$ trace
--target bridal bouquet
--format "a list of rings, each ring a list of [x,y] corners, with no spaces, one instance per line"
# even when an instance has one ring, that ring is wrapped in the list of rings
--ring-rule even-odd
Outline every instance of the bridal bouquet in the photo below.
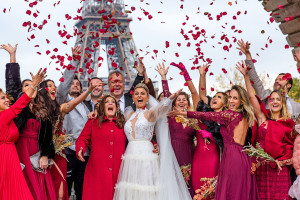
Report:
[[[251,173],[254,174],[254,171],[255,173],[257,167],[268,162],[276,162],[274,163],[278,164],[276,160],[274,158],[264,151],[264,150],[260,145],[259,143],[256,143],[256,148],[254,147],[250,144],[248,146],[244,146],[244,150],[241,151],[247,152],[246,153],[250,158],[255,157],[256,159],[256,164],[254,163],[252,163],[251,169]]]
[[[188,183],[190,179],[191,175],[191,164],[187,164],[189,165],[182,165],[180,168],[183,175],[185,181],[187,185],[189,185]]]
[[[217,176],[213,178],[202,178],[201,181],[205,181],[205,183],[201,188],[196,190],[196,194],[193,198],[193,200],[200,200],[205,199],[209,197],[210,199],[214,199],[215,192],[217,183]]]
[[[72,139],[71,135],[66,135],[62,134],[58,136],[55,134],[54,133],[53,140],[55,151],[55,153],[60,155],[65,158],[66,158],[65,154],[61,152],[67,147],[72,146],[73,141],[73,137]]]
[[[246,152],[248,156],[252,158],[252,157],[256,157],[256,161],[260,163],[271,162],[276,162],[275,159],[265,152],[263,148],[261,147],[259,143],[256,143],[256,148],[254,147],[250,144],[248,146],[244,146],[244,150],[241,150],[245,152]]]

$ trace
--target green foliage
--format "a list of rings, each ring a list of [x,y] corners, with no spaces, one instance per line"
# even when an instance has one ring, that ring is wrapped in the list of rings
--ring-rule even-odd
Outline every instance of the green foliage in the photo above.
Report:
[[[293,78],[293,86],[289,93],[289,97],[290,97],[295,100],[295,101],[300,102],[300,79],[298,78]]]

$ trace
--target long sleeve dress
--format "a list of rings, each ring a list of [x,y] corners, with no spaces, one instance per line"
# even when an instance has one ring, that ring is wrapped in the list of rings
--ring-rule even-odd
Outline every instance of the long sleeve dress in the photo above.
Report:
[[[204,120],[218,122],[221,126],[220,130],[223,137],[224,147],[219,170],[218,175],[218,180],[215,195],[215,200],[242,200],[253,200],[258,199],[258,194],[255,177],[251,172],[251,160],[245,152],[242,152],[243,146],[235,142],[233,138],[234,136],[234,130],[237,125],[243,120],[243,115],[234,111],[227,110],[229,111],[215,112],[187,112],[187,117],[190,118],[202,119]]]
[[[200,180],[203,178],[212,178],[217,177],[220,164],[220,149],[223,148],[223,140],[221,136],[220,129],[220,125],[214,122],[202,120],[200,124],[199,122],[199,126],[202,130],[197,132],[196,136],[197,140],[197,144],[193,158],[192,165],[192,169],[191,178],[193,187],[196,191],[202,187],[205,182]],[[197,111],[209,112],[213,112],[209,105],[204,103],[202,99],[197,106]],[[204,140],[208,139],[209,143]]]
[[[84,128],[81,133],[76,142],[76,156],[82,147],[84,155],[88,146],[91,146],[91,150],[90,157],[88,161],[84,176],[83,193],[83,200],[93,200],[97,197],[102,199],[100,200],[112,200],[114,193],[114,188],[116,184],[118,178],[119,170],[121,163],[121,158],[125,151],[126,135],[125,137],[124,129],[116,126],[115,118],[111,121],[105,117],[104,121],[102,123],[100,128],[98,124],[98,119],[94,120],[88,120]]]
[[[13,105],[8,109],[4,111],[0,112],[0,168],[0,199],[7,200],[33,200],[33,198],[26,183],[25,179],[23,175],[15,145],[15,143],[19,137],[19,133],[17,128],[13,120],[31,100],[26,94],[23,94],[21,98]]]
[[[175,117],[170,117],[168,119],[172,146],[174,150],[175,155],[177,159],[179,166],[182,166],[192,164],[194,152],[195,152],[194,143],[194,138],[196,135],[196,130],[189,127],[183,127],[182,123],[176,121]],[[162,80],[163,91],[164,93],[164,97],[168,97],[172,94],[170,94],[167,80]],[[195,195],[194,190],[191,178],[188,182],[189,191],[192,197],[193,196]]]
[[[263,149],[275,159],[280,161],[285,160],[292,159],[293,155],[294,140],[295,140],[294,136],[291,134],[295,123],[292,119],[284,120],[279,120],[275,121],[270,119],[263,123],[262,123],[258,129],[258,134],[255,138],[254,143],[259,143]],[[279,172],[277,165],[274,163],[270,163],[259,166],[256,171],[256,177],[259,196],[261,200],[266,200],[270,199],[274,200],[291,199],[288,194],[289,189],[291,186],[291,181],[290,172],[292,168],[292,165],[282,166],[282,171]],[[268,114],[265,108],[265,104],[261,102],[261,107],[266,117],[268,118]]]

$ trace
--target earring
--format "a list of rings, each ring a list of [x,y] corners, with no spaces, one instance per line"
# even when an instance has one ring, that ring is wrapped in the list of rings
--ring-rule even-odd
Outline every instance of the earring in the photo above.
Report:
[[[134,104],[134,102],[131,103]]]
[[[148,100],[146,104],[149,104]]]

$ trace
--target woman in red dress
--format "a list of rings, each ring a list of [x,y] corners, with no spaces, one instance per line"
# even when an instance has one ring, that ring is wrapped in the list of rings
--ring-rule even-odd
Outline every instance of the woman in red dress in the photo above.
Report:
[[[257,98],[254,94],[250,79],[244,62],[237,64],[237,68],[244,76],[247,89],[252,106],[253,105],[259,128],[258,129],[258,134],[253,136],[253,144],[259,143],[263,149],[275,159],[277,160],[278,164],[272,163],[258,166],[256,173],[257,184],[260,198],[261,200],[268,199],[276,200],[287,199],[291,199],[288,194],[289,189],[291,185],[291,179],[290,174],[292,162],[294,139],[292,132],[295,123],[292,119],[287,107],[286,100],[281,91],[273,91],[270,95],[268,103],[269,109],[270,107],[269,113],[266,111],[264,103]]]
[[[93,200],[97,197],[101,198],[101,200],[113,200],[114,188],[118,178],[119,169],[121,164],[121,158],[125,151],[126,138],[123,127],[124,127],[125,121],[123,114],[121,114],[118,101],[112,96],[106,95],[101,101],[97,110],[100,115],[95,119],[89,119],[76,142],[76,150],[79,160],[85,162],[83,155],[86,151],[87,147],[91,145],[91,154],[85,170],[83,192],[83,200]]]
[[[39,93],[44,96],[48,95],[51,100],[50,106],[52,107],[51,110],[55,110],[59,112],[59,115],[55,119],[51,120],[52,124],[54,130],[53,131],[56,137],[58,137],[64,134],[62,130],[62,123],[64,116],[74,109],[79,103],[86,99],[96,85],[90,84],[88,90],[84,92],[79,96],[70,102],[59,105],[55,99],[57,92],[56,86],[52,80],[46,80],[40,84],[40,88]],[[66,179],[67,173],[67,162],[65,158],[65,154],[64,150],[60,151],[57,151],[53,160],[53,165],[51,168],[51,173],[53,181],[56,194],[58,200],[68,200],[68,191]],[[55,143],[57,141],[54,141],[54,145]]]
[[[10,107],[10,101],[0,88],[0,128],[1,126],[0,135],[0,195],[0,199],[7,200],[33,200],[33,198],[26,183],[25,179],[23,175],[19,159],[17,153],[16,148],[14,143],[18,140],[19,134],[18,130],[13,120],[27,105],[31,99],[35,97],[38,85],[42,80],[46,72],[39,70],[36,76],[32,76],[32,80],[33,80],[31,85],[15,104]]]

